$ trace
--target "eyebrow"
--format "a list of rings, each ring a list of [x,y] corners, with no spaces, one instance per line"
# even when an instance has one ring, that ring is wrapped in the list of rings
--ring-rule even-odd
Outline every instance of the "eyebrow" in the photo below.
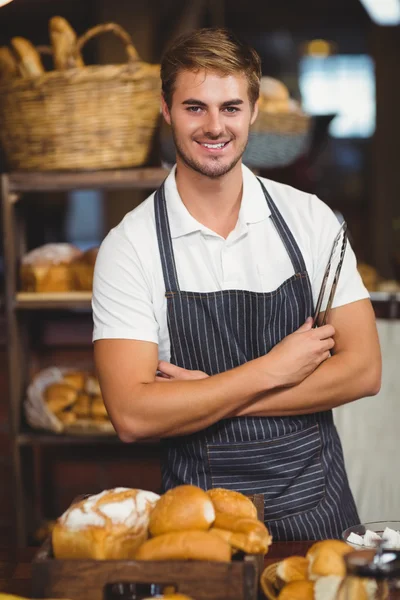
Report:
[[[205,107],[208,105],[204,102],[194,98],[190,98],[188,99],[183,101],[182,104],[185,105],[195,105]],[[239,99],[240,98],[236,98],[225,102],[221,105],[222,107],[243,105],[243,100]]]

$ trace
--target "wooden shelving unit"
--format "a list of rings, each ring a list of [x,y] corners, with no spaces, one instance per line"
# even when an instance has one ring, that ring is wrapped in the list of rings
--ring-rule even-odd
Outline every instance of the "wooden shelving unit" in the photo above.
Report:
[[[42,172],[38,173],[22,172],[1,175],[1,202],[5,271],[5,311],[7,326],[7,343],[9,394],[8,403],[14,479],[14,491],[17,544],[25,547],[28,536],[25,508],[27,488],[24,463],[26,451],[32,450],[34,470],[38,469],[38,450],[44,446],[107,444],[119,444],[118,437],[109,435],[62,435],[22,429],[22,407],[29,381],[29,342],[25,316],[29,311],[91,309],[91,293],[81,292],[42,294],[18,292],[17,276],[19,261],[23,252],[24,242],[21,238],[23,228],[17,218],[15,205],[20,202],[30,202],[29,192],[56,192],[83,189],[143,189],[154,190],[161,184],[168,174],[168,170],[161,168],[140,168],[136,169],[88,172]],[[32,493],[33,497],[40,497],[40,491]],[[23,210],[19,210],[19,215],[23,215]]]

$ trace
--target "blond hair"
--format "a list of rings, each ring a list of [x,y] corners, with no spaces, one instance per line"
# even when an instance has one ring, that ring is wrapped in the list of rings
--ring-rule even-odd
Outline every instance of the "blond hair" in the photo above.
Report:
[[[175,88],[176,79],[180,71],[184,70],[197,71],[204,70],[218,73],[224,76],[242,74],[247,78],[249,99],[253,107],[259,96],[261,73],[261,63],[259,55],[252,47],[236,38],[234,34],[227,29],[217,28],[202,28],[178,37],[166,51],[161,62],[161,75],[163,96],[169,108],[172,104],[172,98]]]

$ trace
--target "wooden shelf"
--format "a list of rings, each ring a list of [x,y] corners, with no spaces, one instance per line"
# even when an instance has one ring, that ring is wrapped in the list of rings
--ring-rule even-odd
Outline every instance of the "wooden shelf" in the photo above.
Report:
[[[91,303],[92,293],[88,291],[86,292],[72,291],[74,292],[60,292],[48,293],[26,292],[20,292],[16,293],[15,306],[18,309],[41,310],[44,309],[63,309],[86,308],[91,308]]]
[[[61,445],[84,445],[107,444],[111,444],[115,445],[124,443],[119,440],[117,435],[108,434],[98,435],[94,434],[86,435],[57,434],[55,433],[40,431],[28,431],[26,432],[22,432],[17,435],[17,443],[21,446],[31,446],[38,445],[42,446]],[[133,444],[136,446],[145,445],[147,446],[152,445],[157,446],[161,441],[157,439],[148,439]]]
[[[78,172],[13,172],[8,175],[9,192],[63,191],[69,191],[75,189],[94,189],[98,188],[107,189],[127,188],[148,189],[157,189],[169,174],[169,170],[161,167],[142,168],[121,170]]]

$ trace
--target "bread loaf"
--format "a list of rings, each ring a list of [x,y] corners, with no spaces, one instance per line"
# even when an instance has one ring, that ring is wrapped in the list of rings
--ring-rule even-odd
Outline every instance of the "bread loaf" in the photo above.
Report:
[[[225,541],[205,531],[193,530],[176,531],[159,535],[143,543],[137,551],[135,555],[135,560],[193,560],[229,562],[231,558],[231,549],[229,544]]]
[[[315,580],[319,577],[329,575],[335,575],[344,578],[346,570],[343,556],[353,550],[348,544],[343,541],[331,539],[332,540],[325,540],[315,543],[308,551],[306,555],[309,565],[308,571],[309,579]]]
[[[61,244],[46,244],[31,251],[22,258],[20,270],[21,290],[29,292],[67,292],[74,289],[74,276],[71,267],[71,262],[83,253],[73,245],[60,243]]]
[[[82,390],[84,387],[86,379],[86,373],[82,371],[71,371],[63,374],[63,382],[69,385],[78,391]]]
[[[53,16],[49,22],[49,30],[54,60],[55,68],[59,70],[65,70],[70,68],[83,67],[84,63],[80,54],[75,54],[77,38],[76,33],[66,19],[60,16]]]
[[[229,490],[222,488],[214,488],[207,491],[208,496],[210,497],[214,506],[216,512],[225,513],[233,515],[237,518],[243,517],[257,519],[257,509],[251,500],[244,495],[238,492]]]
[[[279,563],[276,571],[277,581],[280,587],[287,583],[294,581],[308,580],[308,561],[305,557],[297,556],[290,556]]]
[[[52,541],[54,556],[59,559],[84,559],[89,558],[102,560],[109,559],[128,559],[133,557],[137,549],[148,537],[149,515],[159,499],[158,495],[148,491],[124,488],[115,488],[90,497],[71,506],[58,520],[52,532]]]
[[[38,76],[42,75],[44,72],[44,68],[39,54],[30,41],[22,37],[13,37],[11,40],[11,44],[19,60],[18,65],[21,76],[25,77]]]
[[[191,485],[182,485],[167,491],[160,499],[150,517],[150,531],[152,536],[158,536],[170,532],[186,530],[208,530],[215,519],[215,511],[211,500],[205,491],[198,487]]]
[[[98,247],[89,249],[75,260],[73,262],[71,266],[73,272],[74,282],[74,286],[77,290],[88,291],[92,291],[93,284],[94,268],[98,252]]]
[[[307,581],[295,581],[284,586],[279,595],[279,600],[314,600],[314,586],[313,582]]]
[[[9,48],[5,46],[0,47],[0,84],[18,77],[18,68],[16,60],[14,56]]]

